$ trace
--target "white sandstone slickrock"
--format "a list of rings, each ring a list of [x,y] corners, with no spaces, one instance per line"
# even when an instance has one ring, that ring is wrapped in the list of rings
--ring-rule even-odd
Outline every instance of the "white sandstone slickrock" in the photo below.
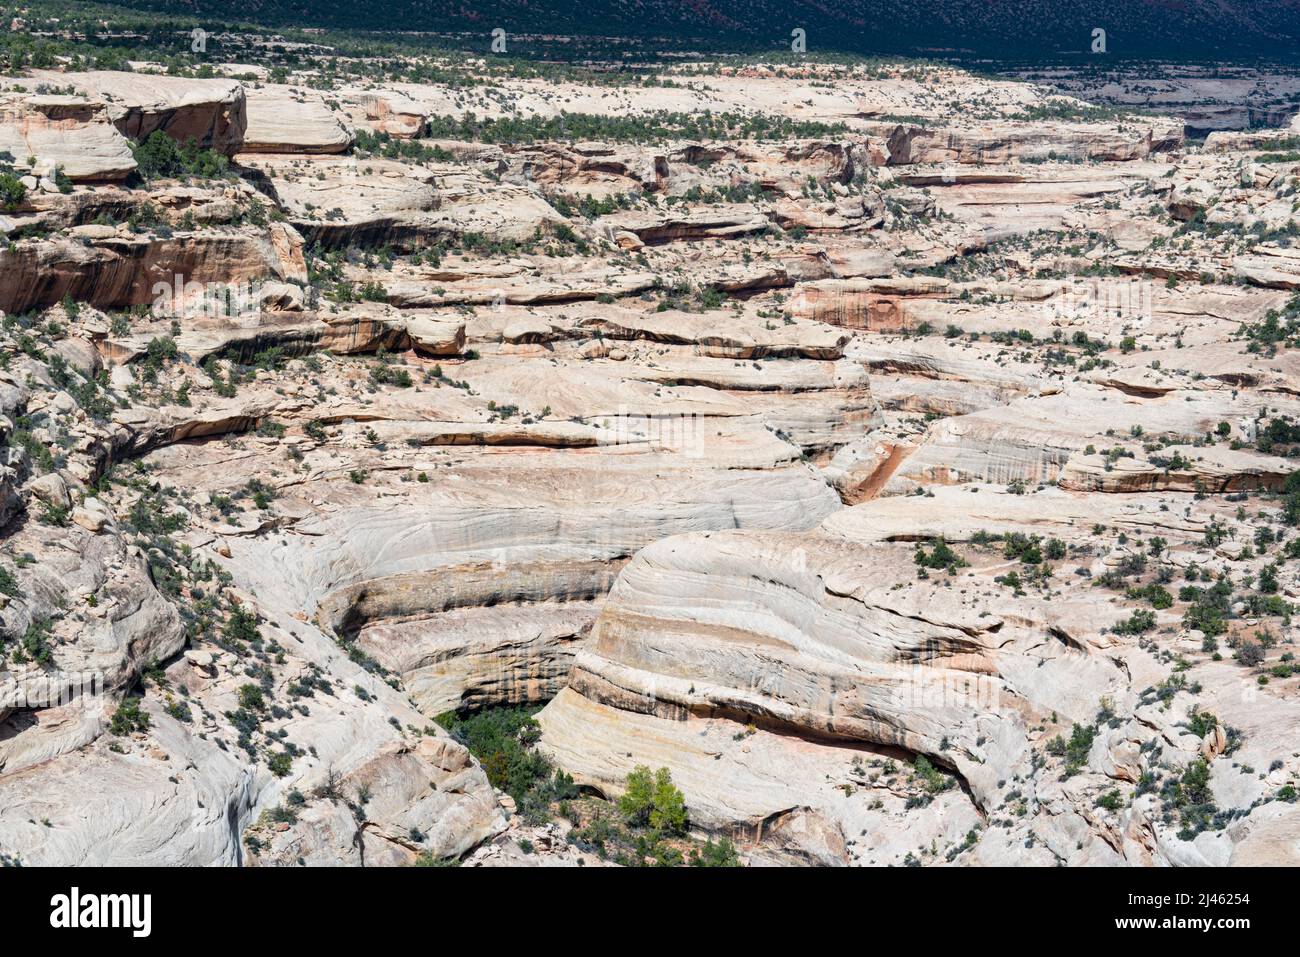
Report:
[[[1147,115],[1081,123],[1063,117],[1098,115],[1047,87],[921,65],[866,74],[844,65],[719,67],[705,82],[612,86],[493,73],[491,84],[341,80],[325,95],[309,70],[226,65],[210,80],[160,76],[145,64],[129,73],[33,71],[0,97],[0,140],[29,192],[0,222],[0,352],[0,788],[0,862],[25,864],[396,865],[457,859],[474,866],[607,864],[570,820],[543,822],[435,719],[448,711],[539,704],[540,750],[594,794],[615,798],[635,765],[669,768],[699,836],[732,836],[748,864],[1295,864],[1298,712],[1287,615],[1300,594],[1285,503],[1295,461],[1300,365],[1286,329],[1296,314],[1291,166],[1251,136],[1184,145],[1178,121]],[[660,111],[821,122],[824,132],[626,142],[422,139],[450,118],[563,120],[561,113],[643,118]],[[231,176],[137,182],[129,141],[159,133],[231,156]],[[159,309],[156,285],[181,284]]]

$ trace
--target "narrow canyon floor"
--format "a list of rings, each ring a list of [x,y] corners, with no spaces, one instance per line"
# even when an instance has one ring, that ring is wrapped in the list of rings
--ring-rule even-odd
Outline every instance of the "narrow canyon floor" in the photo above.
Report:
[[[1294,655],[1300,571],[1300,123],[1186,138],[1183,117],[1081,101],[1044,85],[920,63],[683,62],[633,74],[505,69],[491,60],[367,62],[308,49],[285,63],[225,63],[186,77],[140,61],[127,73],[63,59],[0,81],[0,654],[0,861],[16,864],[595,866],[647,862],[854,866],[1300,864],[1300,664]],[[672,838],[627,818],[618,801],[639,767],[668,771],[690,821]],[[1220,103],[1196,121],[1221,126],[1243,111]]]

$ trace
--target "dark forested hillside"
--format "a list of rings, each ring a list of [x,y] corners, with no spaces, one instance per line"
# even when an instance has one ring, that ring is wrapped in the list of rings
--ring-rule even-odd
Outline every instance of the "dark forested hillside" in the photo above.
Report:
[[[1213,57],[1250,55],[1294,55],[1300,36],[1300,0],[1010,0],[996,3],[985,0],[603,0],[497,0],[352,0],[346,3],[315,0],[250,0],[234,5],[225,0],[120,0],[118,6],[214,21],[237,19],[279,26],[315,26],[383,31],[484,32],[499,27],[512,34],[534,33],[655,38],[684,46],[776,49],[789,46],[791,29],[804,28],[810,52],[962,53],[1000,58],[1088,52],[1095,28],[1106,30],[1107,52],[1119,56]]]

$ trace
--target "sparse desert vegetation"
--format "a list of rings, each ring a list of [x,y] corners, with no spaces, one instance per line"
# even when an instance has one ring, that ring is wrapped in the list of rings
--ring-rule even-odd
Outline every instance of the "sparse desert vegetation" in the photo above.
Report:
[[[115,14],[90,27],[57,3],[18,11],[0,55],[0,862],[290,866],[1231,865],[1294,863],[1300,684],[1294,621],[1300,596],[1300,174],[1297,76],[1268,66],[978,69],[920,59],[663,50],[571,63],[461,53],[343,29],[311,34],[239,25],[190,50],[175,9]],[[69,705],[73,675],[96,683]]]

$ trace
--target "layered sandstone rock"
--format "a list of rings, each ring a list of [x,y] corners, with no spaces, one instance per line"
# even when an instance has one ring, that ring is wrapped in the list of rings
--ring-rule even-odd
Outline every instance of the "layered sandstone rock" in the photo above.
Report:
[[[113,234],[77,242],[61,238],[29,243],[0,252],[0,308],[19,312],[56,303],[69,296],[104,308],[151,304],[160,301],[170,306],[183,293],[187,284],[234,284],[271,279],[305,279],[300,237],[291,229],[277,223],[264,230],[209,231],[168,237]]]
[[[870,130],[886,140],[890,165],[906,165],[920,163],[1005,163],[1013,159],[1030,160],[1061,158],[1084,160],[1126,161],[1145,158],[1153,153],[1177,148],[1182,143],[1182,124],[1164,121],[1139,126],[1131,132],[1120,132],[1109,126],[1078,124],[999,124],[977,129],[920,127],[905,125],[876,125]]]
[[[976,569],[954,581],[907,583],[911,541],[943,538],[957,544],[978,535],[1037,532],[1086,549],[1094,521],[1176,541],[1198,527],[1137,497],[1110,494],[1095,502],[1067,493],[1001,494],[985,489],[979,495],[951,489],[930,500],[884,499],[834,514],[812,535],[713,533],[667,539],[642,551],[620,575],[593,630],[593,646],[578,655],[569,687],[541,713],[544,746],[585,782],[611,793],[634,764],[668,765],[701,818],[716,828],[768,829],[791,811],[791,783],[799,780],[800,812],[817,822],[781,839],[785,854],[839,863],[902,852],[886,838],[872,837],[866,850],[847,851],[844,840],[883,812],[862,766],[863,755],[918,751],[964,778],[976,807],[994,817],[1008,800],[1012,781],[1032,781],[1040,802],[1053,808],[1050,817],[1011,826],[1013,834],[1024,826],[1061,858],[1092,862],[1188,858],[1169,834],[1154,846],[1116,842],[1095,832],[1087,792],[1057,786],[1031,766],[1034,741],[1062,721],[1088,721],[1098,701],[1116,703],[1122,721],[1145,679],[1133,673],[1135,648],[1117,647],[1087,610],[1088,592],[1068,586],[1052,602],[1021,598],[985,583],[1006,566],[971,555]],[[1196,852],[1223,861],[1243,835],[1239,830],[1197,842]],[[923,817],[909,847],[954,841],[954,833]],[[1005,859],[1007,843],[990,835],[977,853],[986,860]],[[1181,762],[1196,758],[1200,741],[1180,739]],[[1104,748],[1088,767],[1112,776]],[[1133,809],[1155,827],[1150,804]],[[1143,740],[1142,716],[1126,732]],[[1086,782],[1093,789],[1107,786],[1101,775]]]
[[[699,83],[682,63],[668,85],[593,85],[513,74],[462,84],[341,81],[328,99],[312,91],[320,75],[293,68],[289,84],[114,74],[40,74],[83,95],[11,92],[1,127],[27,195],[2,217],[0,411],[0,855],[23,864],[399,865],[455,858],[477,865],[599,863],[577,826],[536,822],[435,719],[506,705],[541,706],[541,750],[594,795],[615,798],[635,765],[670,768],[698,834],[733,836],[749,864],[1201,864],[1291,862],[1296,680],[1285,636],[1300,587],[1290,556],[1300,367],[1294,348],[1293,164],[1252,159],[1263,141],[1201,151],[1164,118],[1068,121],[1098,112],[1035,87],[940,67],[772,69],[724,64]],[[124,139],[159,130],[235,156],[230,170],[138,183]],[[663,110],[714,118],[689,134],[608,125],[609,143],[566,135],[564,113],[665,120]],[[511,142],[459,122],[461,140],[420,138],[467,112],[489,119],[551,118],[560,139]],[[1176,797],[1202,760],[1211,784],[1202,818]]]
[[[312,161],[309,176],[300,168],[302,160],[259,158],[248,163],[269,175],[278,200],[288,209],[292,223],[311,241],[331,247],[366,244],[431,242],[443,237],[474,233],[496,239],[522,240],[561,221],[545,201],[528,190],[496,183],[478,173],[454,166],[416,168],[390,160],[329,157]]]
[[[110,121],[109,111],[103,102],[75,96],[9,94],[0,101],[0,150],[21,161],[34,156],[44,172],[59,168],[71,179],[78,181],[111,181],[123,179],[137,167],[126,139]]]
[[[353,135],[333,114],[319,93],[294,87],[268,86],[246,92],[248,121],[240,150],[246,153],[330,154],[346,152],[353,142]]]
[[[233,156],[240,149],[247,124],[246,98],[243,86],[238,81],[222,79],[198,80],[151,74],[138,74],[107,71],[92,71],[72,74],[37,73],[41,77],[56,85],[68,85],[105,105],[109,119],[124,136],[139,142],[159,129],[179,142],[193,140],[200,147]]]
[[[679,214],[668,212],[653,214],[616,214],[605,218],[604,223],[613,229],[631,233],[644,243],[661,243],[667,241],[712,238],[728,238],[755,233],[767,227],[767,219],[753,207],[739,206],[713,210],[702,210]]]
[[[401,138],[412,138],[420,133],[427,118],[418,103],[405,95],[397,92],[367,94],[361,101],[366,118],[377,131]]]

